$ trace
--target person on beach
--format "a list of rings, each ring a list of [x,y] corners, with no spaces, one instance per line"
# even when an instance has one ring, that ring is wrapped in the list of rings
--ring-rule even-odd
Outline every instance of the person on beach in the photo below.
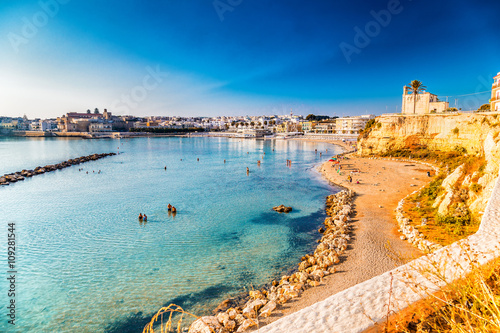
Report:
[[[142,213],[140,213],[138,219],[139,217],[139,221],[142,221],[143,220],[143,216]]]

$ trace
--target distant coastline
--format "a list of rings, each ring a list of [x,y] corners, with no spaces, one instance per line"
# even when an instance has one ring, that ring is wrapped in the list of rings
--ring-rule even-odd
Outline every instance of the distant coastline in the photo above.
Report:
[[[136,132],[102,132],[98,133],[84,132],[60,132],[38,131],[10,131],[6,132],[0,133],[0,137],[39,137],[62,138],[69,138],[99,139],[120,138],[150,137],[170,137],[187,136],[187,133],[158,133]]]

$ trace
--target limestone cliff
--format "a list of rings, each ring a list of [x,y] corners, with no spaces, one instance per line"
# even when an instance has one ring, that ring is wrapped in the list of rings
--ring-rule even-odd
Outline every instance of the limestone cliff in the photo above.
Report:
[[[486,164],[482,171],[470,174],[462,167],[449,171],[443,183],[444,193],[436,199],[435,207],[439,207],[439,213],[445,213],[454,196],[458,195],[457,188],[465,192],[467,206],[475,215],[483,211],[491,195],[495,181],[498,175],[500,159],[500,115],[492,113],[475,113],[473,114],[433,114],[416,116],[412,115],[385,115],[376,118],[376,123],[360,137],[358,144],[358,151],[359,155],[384,154],[398,149],[413,148],[424,148],[428,150],[446,152],[461,149],[470,156],[484,157]]]

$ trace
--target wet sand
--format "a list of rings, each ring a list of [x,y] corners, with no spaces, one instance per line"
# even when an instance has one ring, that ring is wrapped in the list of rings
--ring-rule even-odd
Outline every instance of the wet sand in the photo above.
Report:
[[[337,272],[324,278],[324,282],[321,286],[304,291],[302,296],[285,304],[262,325],[276,320],[288,314],[295,312],[324,299],[343,290],[390,270],[404,263],[402,258],[411,259],[423,255],[420,251],[404,241],[400,240],[394,215],[399,200],[430,181],[426,173],[432,169],[427,166],[420,164],[395,161],[372,159],[349,156],[347,159],[341,161],[342,169],[340,175],[336,170],[332,162],[326,162],[320,166],[321,173],[332,183],[354,190],[357,194],[353,204],[357,212],[352,218],[352,238],[349,246],[339,265],[336,266]],[[347,177],[351,174],[353,179],[352,183],[348,182]],[[350,173],[356,170],[360,173]]]

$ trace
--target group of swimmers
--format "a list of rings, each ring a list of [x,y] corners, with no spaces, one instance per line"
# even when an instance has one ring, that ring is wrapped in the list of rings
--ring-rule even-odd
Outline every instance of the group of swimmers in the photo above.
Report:
[[[286,165],[289,167],[291,167],[292,161],[287,159],[286,161]]]
[[[169,203],[167,207],[168,209],[169,215],[173,213],[175,217],[176,212],[176,208]],[[140,222],[147,222],[147,215],[145,214],[140,213],[138,218]]]
[[[79,172],[84,170],[85,169],[81,168],[77,170],[79,171]],[[102,173],[101,172],[101,170],[98,170],[98,174]],[[86,171],[86,175],[87,174],[90,172]],[[94,169],[93,172],[94,173],[95,173]]]
[[[173,212],[171,213],[176,213],[176,208],[169,203],[167,207],[168,211]]]

